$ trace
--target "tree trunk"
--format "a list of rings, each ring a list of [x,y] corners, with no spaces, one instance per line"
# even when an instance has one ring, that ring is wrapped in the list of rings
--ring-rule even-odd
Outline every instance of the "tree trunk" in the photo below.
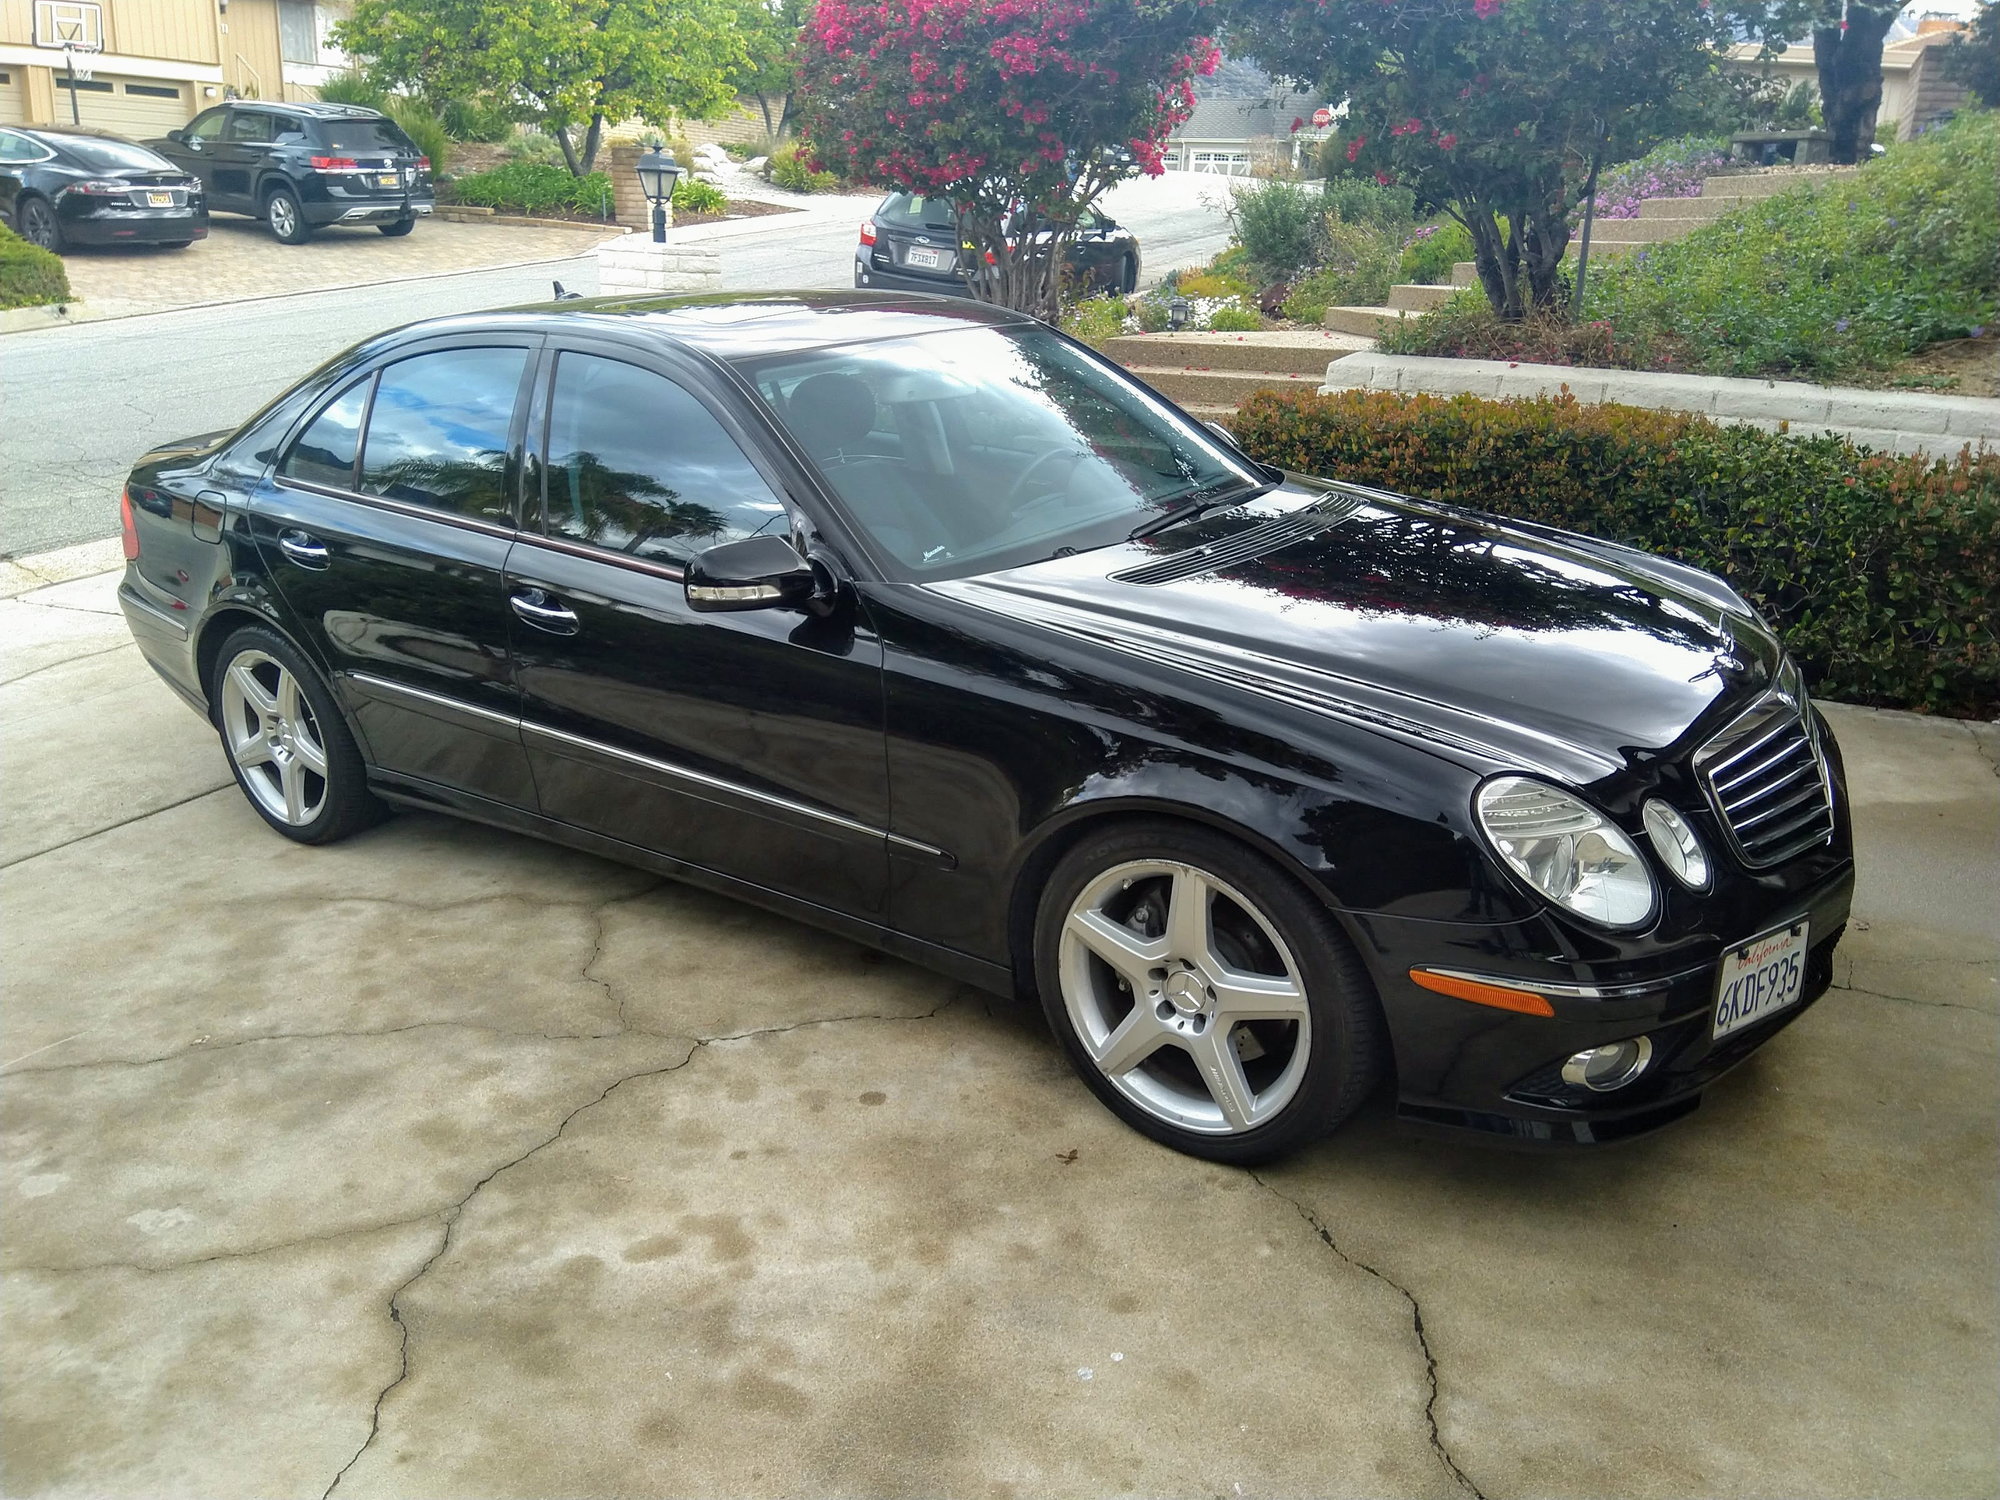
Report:
[[[605,122],[605,116],[600,112],[594,114],[588,128],[582,150],[580,170],[573,167],[574,174],[580,177],[588,175],[593,169],[595,159],[601,144]]]
[[[1846,31],[1837,22],[1815,26],[1813,36],[1823,118],[1832,140],[1831,152],[1834,163],[1853,164],[1868,157],[1883,93],[1882,61],[1885,36],[1897,13],[1896,5],[1880,10],[1859,4],[1849,6]]]
[[[570,137],[569,126],[550,127],[550,132],[561,149],[566,165],[573,176],[580,177],[585,174],[579,166],[573,143]]]
[[[769,95],[760,92],[755,95],[765,126],[766,137],[776,138],[777,128],[773,121]]]
[[[1505,319],[1518,319],[1520,315],[1518,288],[1518,230],[1512,240],[1502,236],[1492,208],[1476,199],[1465,202],[1459,216],[1474,241],[1476,270],[1482,287],[1496,316]]]
[[[1554,308],[1561,304],[1560,269],[1570,236],[1567,217],[1559,203],[1546,204],[1527,219],[1523,250],[1523,259],[1530,285],[1530,304],[1536,312]]]

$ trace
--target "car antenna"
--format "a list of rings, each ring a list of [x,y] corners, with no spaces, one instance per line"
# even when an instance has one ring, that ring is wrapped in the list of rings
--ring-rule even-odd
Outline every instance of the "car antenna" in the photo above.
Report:
[[[552,284],[554,289],[554,300],[560,301],[569,300],[582,300],[582,294],[565,289],[560,280],[554,280]]]

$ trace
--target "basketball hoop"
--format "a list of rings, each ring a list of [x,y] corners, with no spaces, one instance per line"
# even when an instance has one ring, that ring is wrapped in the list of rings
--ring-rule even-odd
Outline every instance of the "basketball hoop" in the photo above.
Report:
[[[94,54],[91,50],[72,48],[64,48],[64,59],[70,74],[76,82],[90,83],[93,79],[92,66],[89,58]]]

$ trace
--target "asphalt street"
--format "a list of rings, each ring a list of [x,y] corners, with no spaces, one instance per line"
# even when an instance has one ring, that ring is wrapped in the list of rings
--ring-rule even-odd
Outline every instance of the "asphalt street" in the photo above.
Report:
[[[366,287],[353,287],[6,335],[0,339],[0,557],[22,556],[111,536],[117,529],[116,496],[134,458],[152,445],[192,434],[234,426],[315,366],[371,333],[415,319],[547,299],[553,279],[585,294],[596,290],[595,261],[585,257]],[[848,287],[857,222],[868,205],[852,200],[851,215],[831,205],[807,215],[772,218],[770,228],[721,240],[726,289]],[[1110,204],[1141,239],[1149,277],[1209,259],[1228,243],[1218,178],[1172,178],[1126,185]]]

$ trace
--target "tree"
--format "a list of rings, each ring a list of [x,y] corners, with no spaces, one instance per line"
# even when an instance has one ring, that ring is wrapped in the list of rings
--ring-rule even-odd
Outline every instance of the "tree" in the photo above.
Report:
[[[734,100],[733,78],[749,61],[732,0],[357,0],[352,17],[334,27],[335,44],[365,61],[368,78],[386,86],[414,89],[433,99],[493,97],[517,118],[534,124],[556,139],[573,174],[591,172],[606,124],[635,116],[664,127],[674,115],[701,118],[724,112]]]
[[[979,298],[1053,318],[1058,310],[1064,260],[1080,217],[1109,186],[1134,174],[1162,172],[1164,138],[1193,111],[1192,78],[1213,71],[1219,54],[1200,26],[1211,0],[819,0],[802,37],[798,76],[801,129],[817,159],[851,179],[950,199],[958,211],[969,289]]]
[[[1348,96],[1346,160],[1384,182],[1401,181],[1463,223],[1472,237],[1480,282],[1497,314],[1510,320],[1561,304],[1559,269],[1569,240],[1571,214],[1601,161],[1631,157],[1671,130],[1676,100],[1714,69],[1719,26],[1712,10],[1692,0],[1226,0],[1230,50],[1334,98]]]
[[[1836,163],[1851,164],[1868,157],[1883,93],[1882,56],[1887,33],[1908,0],[1751,0],[1732,6],[1731,13],[1753,35],[1761,37],[1772,52],[1783,52],[1786,41],[1809,34],[1813,42],[1822,116],[1831,139],[1831,157]]]
[[[811,7],[811,0],[741,0],[739,21],[749,61],[736,80],[737,89],[755,98],[762,114],[767,134],[775,140],[783,135],[790,122],[795,53],[801,31]]]
[[[1965,86],[1979,103],[1989,108],[2000,107],[2000,0],[1987,0],[1978,13],[1969,31],[1952,39],[1943,54],[1944,76]]]

